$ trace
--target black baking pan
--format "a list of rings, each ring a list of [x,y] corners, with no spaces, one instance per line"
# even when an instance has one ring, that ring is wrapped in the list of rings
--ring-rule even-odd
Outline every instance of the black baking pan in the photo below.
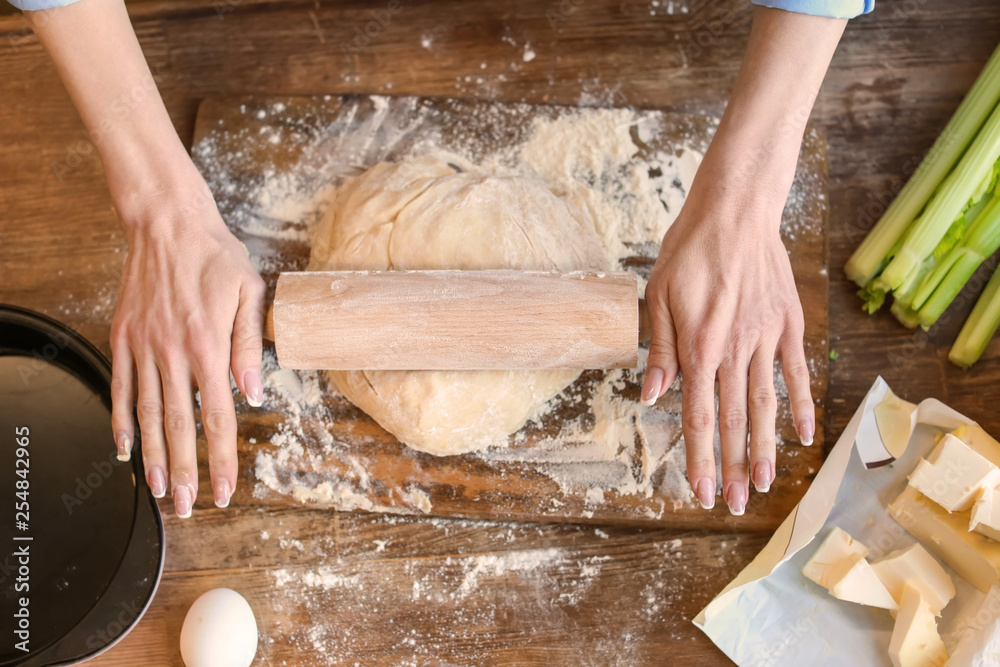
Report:
[[[0,304],[0,592],[0,665],[67,665],[80,663],[110,648],[135,626],[154,596],[162,572],[165,542],[161,517],[143,475],[138,434],[131,462],[117,461],[110,421],[111,365],[95,347],[63,324],[32,311]]]

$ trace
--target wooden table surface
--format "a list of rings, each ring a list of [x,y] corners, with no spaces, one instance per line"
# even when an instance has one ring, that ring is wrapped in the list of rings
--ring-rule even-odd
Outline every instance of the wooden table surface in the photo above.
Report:
[[[263,638],[256,665],[728,664],[689,619],[761,549],[769,534],[731,527],[713,532],[435,521],[298,509],[204,509],[182,522],[163,504],[168,540],[166,570],[156,600],[133,634],[93,664],[180,665],[177,638],[185,609],[201,591],[226,584],[255,600]],[[564,0],[402,1],[398,12],[361,49],[347,48],[385,2],[271,2],[259,0],[175,0],[132,5],[137,32],[181,137],[189,142],[199,99],[226,94],[377,93],[595,105],[632,105],[716,114],[723,110],[749,31],[750,12],[744,0]],[[866,318],[840,267],[930,145],[1000,38],[1000,9],[994,0],[929,3],[918,0],[880,0],[874,14],[851,22],[811,118],[828,136],[830,184],[830,344],[840,355],[831,365],[825,424],[830,447],[878,372],[907,399],[936,396],[1000,434],[1000,342],[994,341],[976,368],[966,373],[946,363],[947,346],[960,325],[962,308],[929,336],[904,330],[888,315]],[[17,15],[0,17],[0,301],[36,309],[63,320],[108,352],[107,336],[114,295],[104,287],[124,259],[124,238],[114,219],[99,161],[47,56]],[[526,625],[524,609],[549,609],[547,624]]]

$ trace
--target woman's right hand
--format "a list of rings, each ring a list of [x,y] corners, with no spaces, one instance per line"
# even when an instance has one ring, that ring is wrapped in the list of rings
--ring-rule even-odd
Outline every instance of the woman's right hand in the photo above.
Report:
[[[171,171],[155,192],[141,193],[132,188],[117,197],[115,182],[111,187],[129,245],[111,332],[113,360],[112,401],[112,425],[119,456],[127,456],[134,441],[133,404],[142,433],[142,454],[148,484],[157,498],[170,489],[178,517],[190,516],[198,486],[195,414],[192,387],[200,391],[201,419],[208,444],[208,455],[215,505],[227,507],[237,480],[236,421],[229,371],[251,405],[260,406],[263,398],[261,363],[265,287],[241,243],[227,229],[204,181],[186,155],[180,167]]]
[[[135,404],[143,437],[142,450],[149,487],[161,498],[170,487],[178,515],[189,516],[197,492],[196,429],[192,387],[200,389],[203,426],[208,440],[210,469],[216,505],[226,506],[236,483],[236,420],[228,370],[252,405],[260,405],[263,395],[260,370],[265,289],[239,242],[226,228],[203,178],[194,166],[176,132],[136,38],[124,3],[119,0],[89,0],[25,14],[53,61],[86,126],[88,138],[101,156],[115,207],[127,237],[129,249],[112,326],[112,425],[119,457],[127,457],[134,441],[133,408]]]

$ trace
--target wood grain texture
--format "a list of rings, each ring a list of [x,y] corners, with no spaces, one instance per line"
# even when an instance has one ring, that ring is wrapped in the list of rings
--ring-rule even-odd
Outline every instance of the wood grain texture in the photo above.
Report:
[[[282,273],[276,283],[273,310],[275,351],[282,368],[334,370],[376,370],[593,369],[634,368],[637,362],[639,323],[637,279],[632,273],[478,271],[406,271],[372,272],[336,271]]]
[[[266,624],[259,665],[320,665],[479,665],[730,665],[688,620],[758,552],[766,540],[734,520],[708,530],[608,528],[603,531],[569,526],[515,527],[457,522],[444,529],[429,522],[264,506],[248,509],[238,501],[232,510],[199,509],[190,521],[177,520],[167,508],[167,572],[153,607],[133,634],[94,665],[180,665],[176,640],[186,607],[205,589],[225,585],[244,591]],[[404,2],[404,11],[357,53],[347,49],[380,3],[345,0],[336,3],[170,0],[138,3],[132,10],[140,40],[182,139],[190,139],[201,99],[226,94],[388,93],[537,102],[633,105],[696,113],[720,113],[736,73],[750,24],[750,6],[742,0],[675,2],[673,15],[645,0],[589,0],[571,3],[511,0]],[[830,446],[878,373],[908,400],[936,396],[1000,434],[1000,341],[994,340],[979,364],[967,373],[946,363],[946,350],[970,301],[949,310],[948,324],[924,337],[904,329],[887,314],[867,318],[840,268],[941,130],[991,52],[1000,33],[1000,12],[994,0],[957,0],[947,3],[880,0],[874,13],[850,23],[811,118],[829,141],[830,210],[829,257],[829,341],[840,357],[831,365],[826,417]],[[126,241],[115,221],[100,164],[48,59],[19,17],[2,17],[0,32],[0,300],[35,309],[65,321],[107,351],[108,326]],[[368,589],[412,589],[408,566],[443,572],[462,554],[551,548],[607,558],[582,605],[555,614],[557,586],[516,571],[480,582],[480,593],[508,604],[485,622],[471,622],[482,637],[455,636],[448,624],[486,608],[480,594],[453,604],[422,600],[406,618],[373,604],[360,589],[321,589],[308,600],[263,571],[349,563],[352,575],[383,568],[386,576]],[[793,500],[803,492],[823,453],[797,470],[785,470],[771,493],[787,488]],[[326,619],[338,628],[327,655],[313,647],[306,632]],[[373,607],[348,644],[341,608],[357,614],[359,604]],[[521,593],[515,601],[503,597],[512,585]],[[659,611],[646,613],[650,592]],[[401,637],[408,632],[419,641],[419,649]],[[526,41],[537,57],[523,60]],[[670,559],[675,538],[682,556]],[[804,303],[808,319],[816,304]]]

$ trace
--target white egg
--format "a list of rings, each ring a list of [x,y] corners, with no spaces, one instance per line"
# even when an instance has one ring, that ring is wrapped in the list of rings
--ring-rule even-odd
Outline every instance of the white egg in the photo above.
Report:
[[[257,650],[258,634],[255,616],[249,604],[239,593],[227,588],[217,588],[202,594],[191,606],[186,616],[181,630],[180,641],[181,654],[186,667],[249,667],[253,661]]]

